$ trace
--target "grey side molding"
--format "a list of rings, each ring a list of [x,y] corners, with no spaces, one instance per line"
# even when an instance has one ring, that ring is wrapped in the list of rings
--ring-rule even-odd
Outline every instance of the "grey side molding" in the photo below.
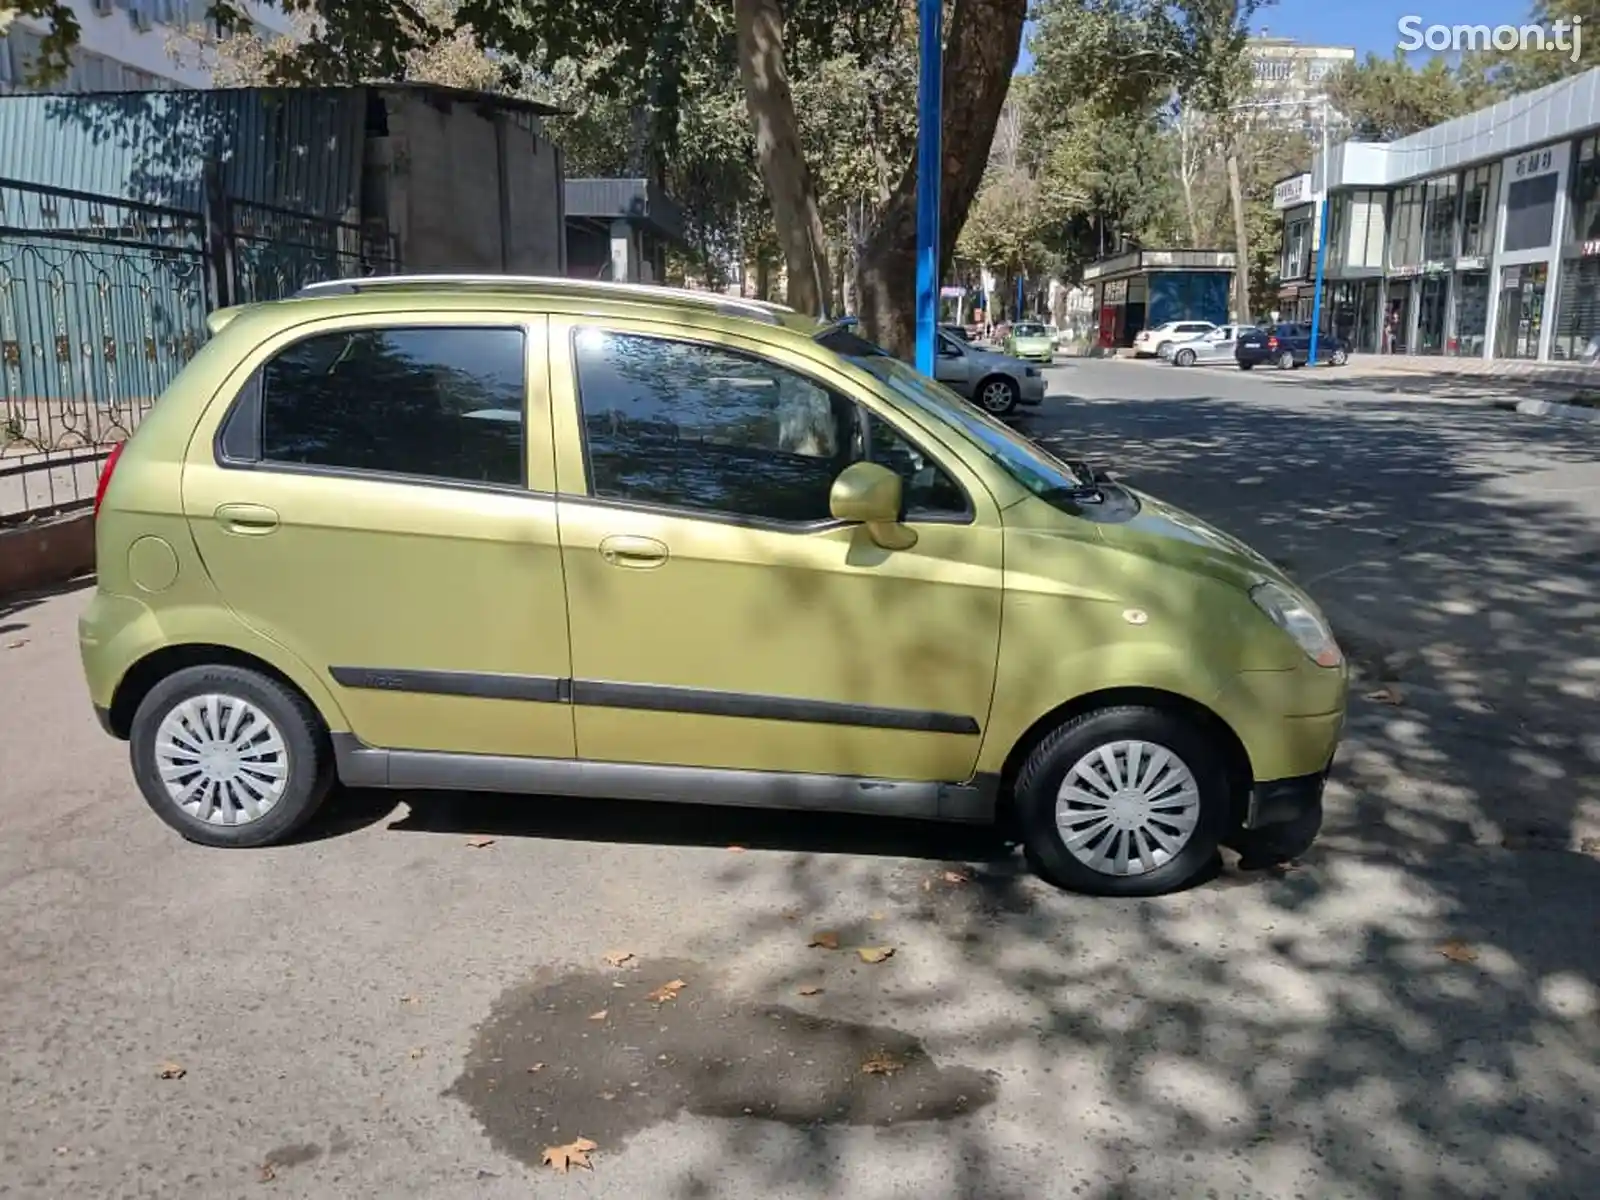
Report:
[[[835,775],[620,763],[372,748],[346,732],[332,737],[340,780],[349,787],[461,790],[604,799],[618,799],[837,812],[981,823],[994,819],[999,779],[982,774],[965,783],[893,780]]]

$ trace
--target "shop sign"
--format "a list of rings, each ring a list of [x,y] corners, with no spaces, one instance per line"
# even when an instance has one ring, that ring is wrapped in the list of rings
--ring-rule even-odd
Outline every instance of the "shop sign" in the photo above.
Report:
[[[1458,271],[1471,271],[1482,270],[1487,267],[1487,258],[1483,256],[1459,257],[1454,264]],[[1599,247],[1600,243],[1596,243]]]
[[[1502,289],[1514,289],[1520,287],[1521,277],[1521,268],[1516,266],[1506,267],[1503,274]]]
[[[1553,150],[1548,148],[1519,155],[1514,161],[1513,172],[1516,177],[1534,176],[1556,169]]]
[[[1302,174],[1279,182],[1274,186],[1273,206],[1275,210],[1282,210],[1311,202],[1311,173]]]
[[[1590,239],[1583,242],[1581,252],[1583,257],[1588,257],[1600,255],[1600,239]]]
[[[1102,303],[1109,304],[1117,304],[1124,303],[1127,297],[1128,281],[1124,279],[1105,283]]]
[[[1392,269],[1391,276],[1395,278],[1413,278],[1419,276],[1423,270],[1422,264],[1409,264]]]

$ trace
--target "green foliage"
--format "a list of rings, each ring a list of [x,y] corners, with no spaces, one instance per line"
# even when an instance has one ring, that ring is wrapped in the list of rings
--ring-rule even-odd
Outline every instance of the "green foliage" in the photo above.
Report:
[[[1352,136],[1362,140],[1382,141],[1402,137],[1472,111],[1495,100],[1495,91],[1476,64],[1453,67],[1441,58],[1432,59],[1420,69],[1413,68],[1400,51],[1388,59],[1369,54],[1364,62],[1343,68],[1330,78],[1327,90],[1331,103],[1350,124]]]

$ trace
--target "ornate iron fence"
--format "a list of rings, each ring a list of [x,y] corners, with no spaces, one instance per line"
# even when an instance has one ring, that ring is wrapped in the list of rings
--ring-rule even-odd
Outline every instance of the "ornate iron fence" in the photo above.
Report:
[[[126,438],[204,339],[208,301],[205,222],[200,214],[60,189],[0,180],[0,523],[68,508],[92,499],[98,463],[113,444]]]
[[[359,226],[250,202],[228,201],[227,214],[233,286],[228,294],[233,303],[259,302],[289,296],[306,284],[320,280],[394,273],[399,266],[396,238],[387,234],[375,234]]]

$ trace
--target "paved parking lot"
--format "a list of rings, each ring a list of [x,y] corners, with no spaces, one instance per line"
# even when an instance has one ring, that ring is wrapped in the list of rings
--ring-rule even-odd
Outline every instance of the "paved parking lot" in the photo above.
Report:
[[[552,800],[341,794],[300,844],[265,851],[217,852],[186,845],[148,813],[131,785],[122,746],[101,736],[88,710],[72,640],[83,589],[0,603],[0,1045],[0,1196],[839,1197],[1592,1197],[1600,1159],[1600,429],[1320,385],[1130,363],[1071,363],[1051,370],[1052,398],[1027,428],[1241,534],[1304,580],[1329,610],[1364,677],[1321,844],[1292,871],[1221,875],[1175,898],[1121,902],[1063,897],[1029,879],[1008,847],[984,835],[883,821]],[[585,1136],[597,1143],[592,1174],[541,1167],[541,1150]]]

